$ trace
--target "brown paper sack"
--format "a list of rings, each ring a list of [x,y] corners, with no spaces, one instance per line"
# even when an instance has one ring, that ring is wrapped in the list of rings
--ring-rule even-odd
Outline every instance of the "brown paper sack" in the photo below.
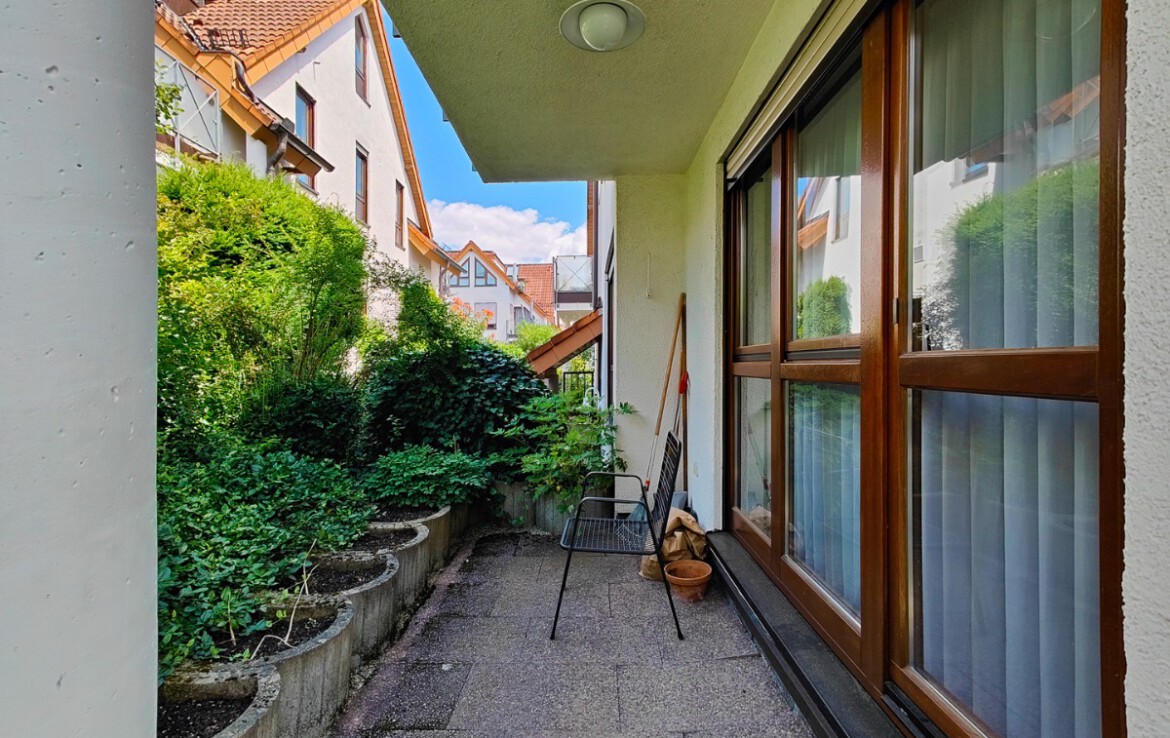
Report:
[[[707,544],[705,535],[697,520],[692,515],[672,506],[668,519],[663,540],[662,552],[664,563],[687,559],[702,560],[705,556]],[[642,558],[640,574],[644,578],[661,581],[663,577],[657,558],[652,554]]]

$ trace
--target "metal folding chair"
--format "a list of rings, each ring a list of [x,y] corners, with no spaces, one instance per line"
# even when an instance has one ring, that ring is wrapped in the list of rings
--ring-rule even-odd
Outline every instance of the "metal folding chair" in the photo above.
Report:
[[[585,478],[585,490],[589,490],[589,480],[595,476],[637,479],[641,490],[641,500],[627,500],[605,497],[584,496],[578,503],[574,517],[566,521],[559,547],[568,552],[550,638],[554,639],[572,556],[575,551],[609,554],[656,555],[660,567],[665,570],[662,549],[663,538],[670,510],[680,459],[681,445],[673,433],[667,432],[661,472],[652,508],[647,499],[648,483],[635,475],[609,472],[589,472]],[[645,509],[645,519],[581,517],[585,503],[633,504]],[[683,639],[669,584],[663,575],[663,582],[679,640]]]

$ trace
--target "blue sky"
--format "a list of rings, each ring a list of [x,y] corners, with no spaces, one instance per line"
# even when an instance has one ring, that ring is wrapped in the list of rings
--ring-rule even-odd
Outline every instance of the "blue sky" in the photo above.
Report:
[[[451,125],[442,120],[442,110],[402,40],[391,38],[391,51],[426,197],[428,201],[437,241],[449,246],[462,246],[469,237],[485,248],[497,250],[506,261],[545,261],[553,253],[584,253],[584,225],[586,217],[586,188],[584,183],[515,183],[485,184],[473,170],[471,162]]]

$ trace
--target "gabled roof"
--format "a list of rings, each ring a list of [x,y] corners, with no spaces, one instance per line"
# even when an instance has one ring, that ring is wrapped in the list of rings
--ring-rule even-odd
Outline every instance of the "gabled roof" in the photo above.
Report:
[[[530,305],[534,313],[538,313],[551,324],[556,325],[556,319],[555,312],[538,305],[527,292],[508,276],[506,267],[496,254],[492,251],[485,251],[473,241],[469,241],[462,249],[454,253],[449,253],[452,260],[458,264],[464,260],[467,256],[473,253],[477,255],[482,263],[488,268],[514,292],[521,296],[524,302]]]
[[[554,269],[552,263],[540,263],[538,264],[520,264],[517,269],[518,275],[518,281],[523,283],[524,292],[531,297],[534,303],[548,313],[555,313],[553,284],[554,280]]]
[[[263,142],[270,148],[277,145],[283,124],[279,116],[261,101],[238,84],[235,59],[226,54],[208,52],[191,38],[185,20],[164,3],[155,3],[155,44],[217,89],[221,110],[248,134]],[[307,145],[285,130],[293,145],[289,145],[284,157],[298,172],[313,175],[324,166],[331,170],[331,166]]]
[[[420,228],[428,238],[434,236],[391,55],[380,4],[375,0],[209,0],[204,7],[197,8],[181,16],[194,30],[205,46],[213,46],[233,52],[244,66],[250,83],[259,80],[359,8],[365,8],[370,27],[369,35],[373,43],[388,97]]]

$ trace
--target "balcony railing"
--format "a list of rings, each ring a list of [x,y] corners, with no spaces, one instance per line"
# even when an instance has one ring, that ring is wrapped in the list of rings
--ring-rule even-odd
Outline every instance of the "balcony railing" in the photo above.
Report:
[[[221,152],[222,118],[217,91],[214,87],[176,59],[156,46],[155,50],[156,70],[156,84],[173,84],[179,88],[178,113],[169,121],[164,122],[167,132],[160,135],[160,140],[170,145],[178,152],[218,158]]]
[[[555,299],[558,306],[569,304],[592,304],[594,288],[593,275],[593,257],[588,255],[568,255],[554,257],[554,287]]]

